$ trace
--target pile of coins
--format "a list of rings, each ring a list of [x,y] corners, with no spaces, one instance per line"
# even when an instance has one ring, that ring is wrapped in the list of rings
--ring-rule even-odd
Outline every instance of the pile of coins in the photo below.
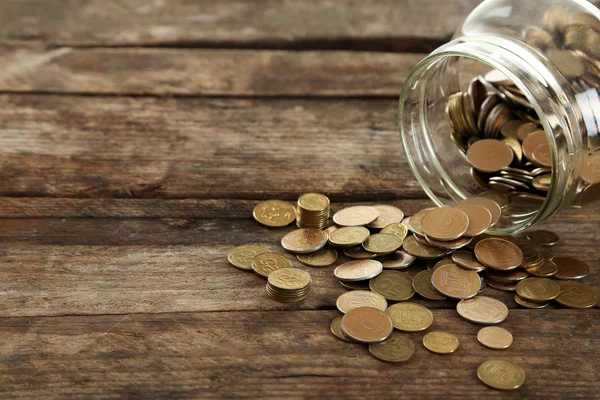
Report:
[[[300,228],[312,228],[321,229],[326,226],[329,218],[329,213],[330,203],[328,198],[322,194],[308,193],[299,197],[297,204],[297,226]]]
[[[485,326],[479,330],[476,339],[485,347],[498,350],[508,348],[513,342],[512,333],[498,326],[507,318],[509,310],[502,301],[480,293],[487,287],[514,293],[515,302],[526,308],[544,308],[553,300],[564,307],[589,308],[597,304],[600,299],[592,287],[577,281],[589,274],[589,265],[572,257],[545,256],[545,250],[559,242],[558,236],[551,232],[541,230],[528,232],[526,236],[498,238],[484,233],[499,221],[507,199],[496,192],[487,192],[478,197],[467,199],[454,207],[426,208],[407,218],[399,208],[390,205],[356,206],[341,209],[333,215],[333,224],[324,229],[300,228],[286,233],[281,240],[282,248],[295,255],[302,264],[313,267],[326,267],[336,263],[340,250],[349,260],[335,267],[333,275],[347,291],[337,298],[336,306],[342,315],[332,321],[330,328],[333,335],[343,341],[367,344],[372,356],[387,362],[406,362],[415,353],[415,346],[410,334],[430,329],[434,319],[432,312],[424,306],[408,300],[416,296],[432,301],[457,300],[457,314],[468,322]],[[230,263],[240,269],[253,271],[268,281],[266,291],[272,299],[282,302],[299,302],[309,296],[312,279],[306,271],[294,267],[286,257],[257,245],[244,245],[233,249],[228,256]],[[492,359],[482,362],[477,371],[478,378],[488,386],[503,390],[516,389],[525,382],[525,373],[519,365],[507,360]],[[278,201],[257,204],[253,214],[258,222],[267,226],[283,226],[292,222],[285,211],[290,209]],[[440,354],[451,354],[459,348],[459,339],[450,332],[432,331],[423,336],[422,344],[429,351]]]

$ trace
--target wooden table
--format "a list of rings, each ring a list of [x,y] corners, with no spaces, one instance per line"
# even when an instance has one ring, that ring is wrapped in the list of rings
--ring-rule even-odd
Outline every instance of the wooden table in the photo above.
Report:
[[[301,304],[283,305],[267,298],[264,280],[229,266],[225,256],[234,245],[256,242],[280,253],[279,238],[292,228],[273,230],[260,227],[250,216],[256,200],[278,198],[293,201],[303,192],[318,191],[331,196],[334,211],[351,203],[393,203],[409,214],[430,204],[408,168],[396,126],[397,98],[405,76],[424,54],[445,42],[478,0],[260,1],[25,0],[3,2],[0,8],[0,217],[0,398],[33,399],[272,397],[277,398],[593,398],[600,394],[599,310],[519,310],[509,294],[486,289],[486,293],[504,300],[512,310],[504,325],[516,337],[512,347],[504,351],[487,350],[476,342],[477,327],[459,319],[454,303],[414,300],[434,309],[434,328],[458,335],[461,348],[452,356],[431,355],[421,345],[422,334],[413,334],[417,354],[404,365],[385,364],[371,357],[365,347],[340,342],[329,333],[329,323],[337,314],[334,301],[344,290],[332,276],[332,268],[312,269],[314,292]],[[553,251],[580,257],[595,269],[585,281],[600,287],[597,268],[600,211],[585,216],[571,211],[555,218],[549,227],[564,239]],[[478,364],[492,356],[514,360],[526,369],[527,383],[512,394],[488,389],[475,378]]]

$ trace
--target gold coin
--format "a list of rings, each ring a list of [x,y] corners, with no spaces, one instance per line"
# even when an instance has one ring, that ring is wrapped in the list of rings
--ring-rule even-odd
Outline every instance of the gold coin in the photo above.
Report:
[[[449,354],[453,353],[457,350],[459,346],[459,342],[458,338],[454,335],[449,333],[438,331],[433,331],[426,334],[423,338],[423,344],[425,348],[434,353],[441,354]]]
[[[581,279],[588,275],[589,271],[589,267],[588,264],[578,259],[571,257],[553,257],[552,260],[557,266],[557,271],[553,278],[564,280]]]
[[[499,220],[501,216],[502,210],[499,204],[492,200],[486,197],[472,197],[474,198],[469,198],[461,202],[460,204],[474,204],[481,205],[487,208],[490,212],[492,216],[492,226],[494,226]]]
[[[547,144],[542,144],[538,146],[533,150],[532,154],[533,160],[531,160],[536,166],[551,168],[552,166],[552,152],[550,146],[546,143]]]
[[[328,234],[329,237],[335,230],[341,228],[336,225],[332,225],[323,230]]]
[[[490,228],[492,223],[492,216],[490,211],[484,206],[476,204],[462,203],[464,204],[458,204],[455,208],[462,211],[467,215],[469,223],[468,224],[468,228],[463,235],[467,237],[474,237],[482,234]]]
[[[450,241],[442,241],[436,240],[427,236],[425,237],[427,244],[441,249],[448,250],[455,250],[460,249],[468,245],[472,241],[472,237],[463,237]]]
[[[291,261],[279,254],[270,252],[260,254],[254,257],[251,263],[251,267],[253,271],[257,274],[262,277],[267,278],[271,272],[283,268],[293,268]]]
[[[421,224],[422,218],[426,215],[431,211],[436,209],[436,207],[431,207],[422,210],[410,217],[408,221],[404,221],[407,225],[410,231],[416,234],[424,235]]]
[[[308,211],[317,212],[325,210],[330,206],[330,202],[328,198],[324,195],[317,193],[306,193],[299,197],[298,202],[298,206],[303,209]]]
[[[374,343],[369,345],[369,350],[371,354],[380,360],[388,362],[404,362],[411,358],[415,351],[415,347],[408,335],[398,333],[394,333],[387,339],[380,343]]]
[[[330,203],[328,198],[322,194],[314,193],[306,193],[299,197],[297,204],[297,226],[300,228],[310,228],[321,229],[326,226],[329,218],[329,207]]]
[[[484,265],[490,268],[501,270],[510,270],[519,267],[523,261],[523,254],[520,248],[513,243],[507,240],[496,238],[488,238],[477,243],[474,250],[477,260]]]
[[[405,239],[408,233],[408,226],[403,223],[392,223],[384,227],[379,233],[393,234],[399,237],[403,240]]]
[[[334,264],[338,257],[338,254],[336,250],[330,247],[325,247],[315,252],[304,254],[297,254],[296,256],[299,261],[304,264],[308,266],[315,267],[324,267]]]
[[[253,258],[258,255],[264,253],[269,253],[270,250],[262,246],[257,245],[253,244],[244,245],[233,248],[228,254],[228,262],[235,267],[244,270],[248,271],[252,271],[251,263]]]
[[[368,236],[362,244],[363,248],[368,251],[379,254],[385,254],[393,252],[400,248],[403,244],[403,240],[399,237],[393,234],[378,233],[373,235]]]
[[[589,308],[593,307],[598,303],[600,299],[594,288],[586,284],[572,281],[560,281],[558,283],[561,289],[561,294],[554,300],[560,304],[570,308]]]
[[[534,160],[533,151],[540,145],[548,143],[545,131],[540,130],[529,134],[522,144],[523,153],[528,160],[532,161]]]
[[[423,331],[431,326],[433,322],[433,315],[430,310],[423,306],[412,302],[404,302],[395,304],[387,308],[386,312],[392,320],[394,328],[402,331],[413,332]]]
[[[464,268],[472,270],[476,272],[484,271],[486,267],[478,261],[473,253],[469,251],[457,251],[452,254],[452,261],[456,264]]]
[[[522,386],[525,381],[525,374],[523,370],[519,365],[509,361],[496,359],[491,359],[483,362],[478,368],[477,375],[481,382],[495,389],[504,390],[515,390]]]
[[[309,274],[302,270],[295,268],[284,268],[273,271],[268,277],[268,283],[275,288],[286,290],[299,290],[305,288],[311,284],[312,280]]]
[[[560,295],[561,289],[558,283],[548,278],[539,278],[536,277],[523,280],[518,283],[516,287],[516,291],[519,296],[527,300],[537,302],[545,302],[554,299]]]
[[[367,228],[358,226],[356,227],[343,227],[336,230],[330,235],[329,240],[330,244],[339,247],[350,247],[354,246],[359,245],[365,241],[369,236],[370,232]]]
[[[383,270],[381,262],[374,260],[353,260],[337,267],[334,271],[334,275],[337,279],[345,281],[359,281],[373,278],[380,274]]]
[[[346,336],[355,341],[362,343],[376,343],[384,341],[392,334],[393,328],[392,322],[387,314],[380,310],[368,307],[355,308],[351,310],[343,316],[341,326],[342,331]]]
[[[398,250],[389,255],[383,257],[378,260],[382,263],[384,269],[403,269],[407,268],[413,264],[416,259],[415,257],[401,250]]]
[[[486,325],[494,325],[502,322],[508,317],[508,307],[502,302],[493,298],[485,296],[476,296],[474,298],[460,301],[456,307],[458,314],[467,321],[477,324]]]
[[[510,201],[509,197],[504,193],[496,191],[486,191],[479,194],[479,198],[480,197],[486,198],[493,201],[499,205],[501,209],[505,208],[509,205]]]
[[[267,200],[269,201],[264,201],[257,204],[253,211],[253,216],[258,223],[270,227],[281,227],[286,226],[296,220],[296,210],[293,205],[287,202],[278,200]]]
[[[425,259],[435,259],[443,256],[446,254],[447,250],[421,244],[415,238],[415,236],[408,236],[404,241],[402,246],[404,250],[409,254],[415,257]]]
[[[368,226],[369,228],[380,229],[384,228],[389,225],[393,223],[399,223],[404,219],[404,214],[401,210],[396,207],[389,205],[375,205],[371,206],[379,211],[379,216],[372,222]]]
[[[502,141],[494,139],[484,139],[476,142],[470,146],[467,152],[467,157],[469,164],[479,171],[486,173],[491,173],[496,172],[508,166],[512,163],[514,156],[512,149]]]
[[[518,139],[518,129],[523,125],[529,123],[526,121],[517,119],[515,120],[509,120],[505,122],[502,126],[500,131],[503,137],[507,138],[511,138]]]
[[[514,282],[500,282],[486,277],[485,281],[488,286],[494,289],[506,292],[512,292],[516,291],[516,283]]]
[[[486,277],[490,278],[496,281],[503,282],[516,282],[520,281],[529,277],[529,273],[525,270],[521,269],[512,270],[508,271],[501,271],[488,269],[485,272]]]
[[[432,284],[437,291],[448,297],[456,299],[467,299],[476,296],[481,288],[481,280],[478,274],[474,271],[465,269],[455,264],[447,264],[433,271],[432,278]]]
[[[376,277],[370,280],[369,284],[370,290],[383,296],[386,300],[393,301],[402,301],[407,300],[413,297],[414,293],[411,276],[403,272],[393,271],[383,271]]]
[[[351,342],[343,333],[341,329],[341,323],[343,316],[338,316],[331,322],[330,329],[333,335],[339,339],[346,342]]]
[[[558,268],[556,264],[551,260],[544,260],[543,263],[535,267],[527,268],[526,271],[531,275],[537,277],[550,277],[554,275],[558,272]]]
[[[531,302],[520,297],[519,295],[515,294],[514,297],[515,302],[520,305],[526,308],[535,309],[539,309],[544,308],[549,305],[549,302],[540,303],[532,302]]]
[[[503,328],[494,326],[490,326],[482,328],[478,331],[477,338],[480,343],[486,347],[493,349],[506,349],[511,345],[513,341],[513,337],[511,333],[507,330]]]
[[[361,307],[369,307],[379,309],[377,310],[385,311],[387,307],[387,301],[382,295],[366,290],[354,290],[352,291],[346,292],[339,296],[336,302],[336,306],[340,312],[345,313],[353,309]]]
[[[433,286],[431,282],[431,277],[433,273],[433,270],[424,270],[415,275],[413,279],[413,290],[421,296],[430,300],[444,300],[445,296],[441,295]]]
[[[344,248],[343,251],[346,256],[352,259],[358,260],[367,259],[371,259],[377,256],[377,254],[375,253],[369,252],[365,250],[362,246],[363,245],[359,245],[357,246],[350,247],[348,248]]]
[[[376,220],[379,215],[379,211],[373,207],[365,206],[353,206],[341,210],[334,214],[333,220],[337,225],[344,226],[362,226],[367,225]]]
[[[542,174],[544,175],[539,175],[534,178],[532,182],[532,186],[536,189],[540,191],[548,192],[550,187],[552,178],[551,174]]]
[[[546,246],[552,246],[558,243],[559,239],[558,235],[552,232],[545,230],[534,230],[536,231],[531,231],[527,233],[527,238],[539,245]]]
[[[526,268],[532,268],[540,265],[544,262],[543,255],[543,249],[535,243],[529,240],[512,239],[513,243],[515,243],[520,249],[523,256],[522,265]]]
[[[327,244],[328,236],[326,232],[313,228],[301,228],[288,233],[281,240],[281,244],[284,249],[292,253],[312,253],[322,248]]]
[[[431,211],[424,216],[421,222],[422,229],[425,235],[430,238],[442,241],[451,241],[459,238],[467,231],[469,224],[469,218],[464,212],[456,208],[448,207],[441,207]]]

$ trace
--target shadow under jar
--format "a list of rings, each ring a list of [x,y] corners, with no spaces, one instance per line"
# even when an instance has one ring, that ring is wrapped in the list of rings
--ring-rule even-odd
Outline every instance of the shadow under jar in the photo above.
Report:
[[[576,207],[585,210],[598,206],[600,192],[600,10],[585,0],[486,0],[471,13],[450,42],[434,51],[417,65],[407,79],[400,98],[399,121],[404,149],[413,172],[428,195],[440,206],[453,205],[469,197],[484,196],[503,204],[502,219],[488,232],[494,234],[516,234],[544,221],[565,208]]]

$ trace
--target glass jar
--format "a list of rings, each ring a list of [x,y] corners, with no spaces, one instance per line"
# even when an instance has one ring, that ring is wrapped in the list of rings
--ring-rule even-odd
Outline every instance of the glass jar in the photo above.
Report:
[[[577,207],[586,210],[597,205],[600,194],[600,147],[600,11],[586,0],[486,0],[469,15],[450,42],[437,49],[419,63],[407,78],[400,98],[399,121],[404,149],[414,174],[430,198],[440,206],[453,205],[467,198],[481,196],[493,199],[503,206],[502,218],[489,232],[498,235],[519,233],[547,219],[566,207]],[[496,149],[489,140],[501,141],[513,150],[511,163],[493,172],[472,161],[477,157],[497,162],[505,148]],[[537,134],[537,139],[524,142],[537,130],[545,132]],[[534,124],[535,128],[523,128],[527,122]],[[495,111],[497,104],[505,104]]]

